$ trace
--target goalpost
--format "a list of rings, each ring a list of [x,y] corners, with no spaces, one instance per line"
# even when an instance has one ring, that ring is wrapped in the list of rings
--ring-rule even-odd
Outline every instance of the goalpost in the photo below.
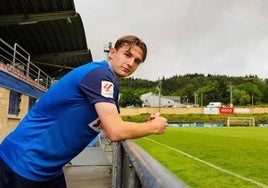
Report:
[[[250,126],[254,127],[255,125],[255,121],[254,117],[228,117],[227,121],[227,125],[228,127],[231,126]]]

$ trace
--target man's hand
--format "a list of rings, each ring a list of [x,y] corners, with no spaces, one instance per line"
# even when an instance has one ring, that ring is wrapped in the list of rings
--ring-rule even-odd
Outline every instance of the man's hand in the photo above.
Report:
[[[149,118],[148,117],[148,122],[151,122],[155,127],[155,132],[156,130],[155,134],[161,134],[165,133],[166,128],[168,124],[167,121],[167,119],[163,117],[161,117],[159,112],[155,113],[157,114],[151,114]]]
[[[95,104],[95,108],[98,114],[101,124],[106,136],[112,141],[118,141],[127,139],[131,139],[138,138],[150,135],[151,134],[162,134],[166,131],[167,122],[166,118],[160,116],[160,112],[150,116],[147,122],[136,123],[136,122],[123,121],[117,110],[117,108],[115,104],[104,102],[99,102]]]
[[[150,121],[154,119],[155,119],[156,116],[160,116],[160,113],[158,112],[155,114],[150,114],[149,119],[148,117],[148,121]]]

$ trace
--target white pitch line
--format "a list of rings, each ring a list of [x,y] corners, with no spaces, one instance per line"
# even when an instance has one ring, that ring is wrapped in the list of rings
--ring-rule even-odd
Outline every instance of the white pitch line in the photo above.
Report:
[[[151,140],[150,141],[160,145],[174,151],[186,156],[190,158],[200,162],[218,170],[234,176],[243,180],[259,186],[263,188],[268,188],[268,185],[262,183],[249,178],[247,178],[243,176],[228,170],[224,169],[220,167],[210,163],[198,158],[191,155],[180,150],[174,148],[167,145],[154,140],[149,138],[143,138],[149,140]]]

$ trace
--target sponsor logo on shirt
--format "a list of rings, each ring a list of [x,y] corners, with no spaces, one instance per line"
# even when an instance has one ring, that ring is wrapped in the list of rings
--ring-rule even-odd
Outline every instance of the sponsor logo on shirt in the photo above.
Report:
[[[101,121],[98,119],[97,119],[93,121],[89,124],[89,128],[90,126],[94,131],[99,132],[102,130]]]
[[[114,86],[112,82],[106,81],[102,81],[101,84],[102,84],[101,89],[101,95],[105,97],[112,98],[113,98]]]

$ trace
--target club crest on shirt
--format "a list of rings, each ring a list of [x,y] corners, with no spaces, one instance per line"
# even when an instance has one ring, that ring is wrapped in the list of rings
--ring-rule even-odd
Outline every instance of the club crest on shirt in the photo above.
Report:
[[[101,95],[105,97],[112,98],[113,98],[114,86],[112,82],[106,81],[102,81],[101,84]]]

